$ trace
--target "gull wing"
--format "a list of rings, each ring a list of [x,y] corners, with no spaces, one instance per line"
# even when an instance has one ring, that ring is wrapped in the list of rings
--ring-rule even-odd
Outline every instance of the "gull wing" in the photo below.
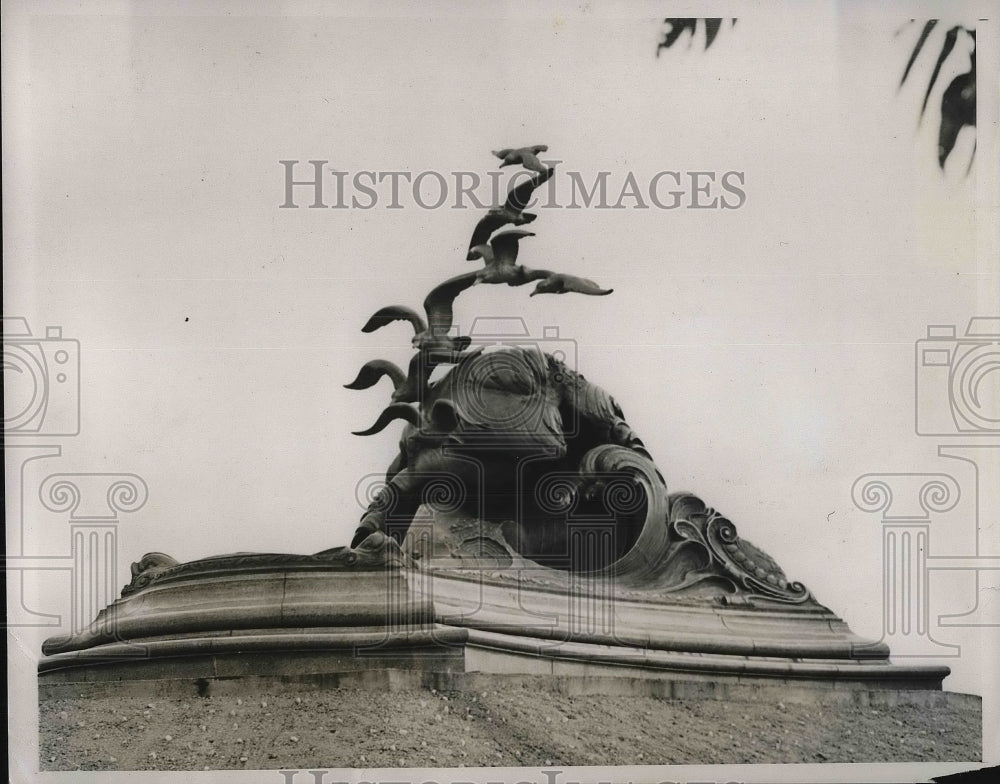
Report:
[[[375,359],[364,364],[353,382],[344,385],[346,389],[359,390],[367,389],[373,386],[384,376],[389,376],[396,390],[405,382],[406,377],[403,371],[395,364],[387,360]]]
[[[536,235],[521,228],[497,233],[490,242],[493,251],[495,263],[502,265],[515,265],[518,254],[520,239]]]
[[[404,306],[395,305],[382,308],[370,317],[362,329],[363,333],[369,333],[381,328],[394,321],[403,320],[410,322],[414,328],[415,335],[425,331],[427,327],[420,315],[412,309]]]
[[[429,329],[432,335],[447,335],[453,324],[453,301],[463,291],[476,283],[477,273],[471,272],[459,275],[449,279],[436,287],[429,293],[424,302],[424,308],[427,314]]]
[[[375,434],[381,431],[392,422],[398,419],[402,419],[415,426],[419,426],[419,415],[416,409],[412,406],[406,403],[392,403],[383,410],[374,424],[366,430],[360,431],[352,431],[354,435],[365,436]]]
[[[562,290],[566,292],[572,292],[590,295],[606,295],[612,293],[613,289],[603,289],[595,282],[591,280],[567,274],[559,275],[562,285]]]
[[[471,249],[479,245],[486,244],[491,234],[497,229],[511,221],[506,218],[491,211],[486,215],[477,223],[470,241],[470,252],[467,256],[467,260],[474,260],[475,256],[471,254]]]
[[[531,199],[534,190],[551,178],[555,171],[552,167],[526,181],[512,188],[508,191],[505,208],[516,213],[522,212]]]

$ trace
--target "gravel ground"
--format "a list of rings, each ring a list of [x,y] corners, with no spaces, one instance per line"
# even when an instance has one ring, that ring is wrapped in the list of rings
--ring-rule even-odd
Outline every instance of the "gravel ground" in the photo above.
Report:
[[[292,692],[278,689],[177,699],[155,699],[117,694],[76,699],[47,699],[40,704],[40,761],[42,770],[150,770],[504,766],[901,761],[977,761],[981,759],[981,713],[952,704],[932,708],[904,705],[876,709],[839,705],[816,705],[620,696],[567,696],[521,686],[498,690],[449,692],[417,689],[390,692],[352,689]]]

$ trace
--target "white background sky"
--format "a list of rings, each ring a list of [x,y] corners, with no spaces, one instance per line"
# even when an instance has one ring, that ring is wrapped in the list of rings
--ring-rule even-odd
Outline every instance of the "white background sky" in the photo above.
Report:
[[[674,490],[696,491],[865,637],[881,636],[881,535],[878,517],[853,507],[852,482],[864,472],[945,471],[957,476],[967,494],[957,509],[932,524],[935,554],[968,554],[975,548],[970,471],[936,456],[937,440],[915,436],[913,346],[929,324],[965,324],[971,316],[998,313],[996,216],[983,210],[997,166],[997,128],[981,129],[974,175],[962,179],[972,137],[962,137],[945,176],[936,168],[937,94],[919,131],[916,120],[932,54],[911,86],[896,90],[918,28],[892,35],[911,15],[938,15],[933,6],[909,6],[891,14],[870,3],[755,4],[705,52],[701,40],[655,56],[664,16],[706,12],[665,2],[628,5],[555,4],[531,10],[508,4],[467,11],[448,4],[384,7],[275,5],[268,16],[250,6],[107,4],[98,16],[66,4],[6,5],[4,24],[4,316],[26,316],[37,333],[54,324],[81,343],[81,433],[26,477],[35,484],[52,472],[136,472],[149,484],[149,503],[120,524],[120,583],[141,554],[157,549],[184,560],[235,550],[312,552],[347,542],[360,516],[354,486],[365,474],[384,471],[396,448],[397,426],[366,440],[349,434],[371,422],[388,399],[388,386],[357,393],[341,388],[369,358],[408,359],[410,334],[404,324],[363,336],[359,328],[376,308],[396,302],[418,307],[427,290],[448,276],[475,268],[463,258],[477,211],[417,209],[284,210],[282,159],[326,159],[338,170],[489,171],[496,147],[539,143],[587,180],[608,169],[615,184],[631,169],[642,183],[660,170],[745,171],[747,202],[740,210],[542,210],[520,260],[591,277],[616,290],[608,298],[529,297],[527,288],[481,287],[460,296],[455,319],[466,330],[475,316],[523,316],[534,333],[551,324],[579,343],[579,370],[615,395]],[[937,637],[964,647],[947,687],[995,694],[995,630],[951,629]],[[26,553],[66,553],[67,521],[42,509],[31,494],[25,507]],[[962,612],[975,602],[968,575],[936,575],[931,613]],[[32,586],[34,604],[52,612],[68,612],[68,583]],[[985,6],[950,5],[955,21],[973,24]],[[997,43],[980,21],[980,72]],[[937,90],[967,64],[960,46]],[[24,633],[25,651],[32,652],[48,631]],[[996,107],[996,72],[981,102]]]

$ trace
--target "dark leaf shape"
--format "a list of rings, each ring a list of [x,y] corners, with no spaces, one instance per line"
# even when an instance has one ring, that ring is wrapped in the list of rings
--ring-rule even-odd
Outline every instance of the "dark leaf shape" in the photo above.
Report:
[[[707,50],[712,44],[721,28],[723,20],[720,18],[706,18],[704,22],[706,30],[706,38],[705,49]]]
[[[352,435],[365,436],[376,434],[382,431],[392,422],[398,419],[404,420],[415,426],[419,426],[419,415],[415,408],[405,403],[392,403],[383,410],[374,424],[366,430],[360,431],[352,431]]]
[[[661,49],[672,47],[681,37],[686,32],[690,32],[692,41],[696,35],[699,22],[704,24],[706,37],[705,44],[706,51],[716,39],[722,27],[724,18],[668,18],[663,21],[669,26],[669,30],[664,34],[664,38],[659,44],[657,50],[658,57]],[[734,27],[738,18],[731,18],[731,23]]]
[[[954,26],[946,32],[927,84],[920,111],[921,122],[926,112],[930,96],[934,89],[944,64],[954,51],[959,33],[966,32],[973,42],[970,70],[955,77],[943,92],[941,102],[941,121],[938,144],[938,165],[943,169],[948,158],[953,151],[961,130],[966,126],[976,128],[976,31],[962,26]],[[931,19],[925,23],[911,53],[900,82],[900,88],[907,81],[918,58],[939,21]],[[975,146],[969,161],[969,171],[975,155]]]
[[[658,45],[657,52],[657,57],[661,49],[672,47],[683,34],[688,31],[694,36],[697,26],[698,18],[668,18],[663,21],[671,27],[665,34],[663,41]]]
[[[926,23],[916,44],[911,54],[900,83],[900,87],[906,80],[912,67],[927,39],[938,22],[938,20],[932,19]]]
[[[957,39],[957,35],[961,28],[957,26],[948,30],[945,37],[945,41],[940,52],[931,76],[923,102],[921,109],[921,118],[926,109],[930,94],[938,77],[943,64],[954,48]]]
[[[938,156],[940,165],[943,170],[947,159],[953,150],[961,129],[967,126],[976,128],[976,84],[975,49],[972,50],[972,68],[967,72],[956,76],[943,93],[941,109],[942,119],[939,134]]]

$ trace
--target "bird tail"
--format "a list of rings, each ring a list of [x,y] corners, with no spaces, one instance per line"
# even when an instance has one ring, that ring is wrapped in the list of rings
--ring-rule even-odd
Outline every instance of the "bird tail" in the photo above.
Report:
[[[405,381],[406,376],[398,366],[386,360],[377,359],[368,362],[360,369],[354,381],[344,385],[345,389],[362,390],[372,387],[384,376],[389,376],[393,383],[394,389],[398,390]]]
[[[366,430],[360,431],[352,431],[352,434],[360,436],[366,436],[375,434],[380,432],[392,422],[398,419],[402,419],[415,426],[419,426],[419,415],[416,409],[411,405],[404,403],[392,403],[383,410],[374,424]]]
[[[396,320],[403,320],[408,321],[413,325],[415,332],[421,331],[425,328],[419,315],[407,306],[394,305],[382,308],[372,315],[362,328],[362,332],[369,333],[379,329]]]

